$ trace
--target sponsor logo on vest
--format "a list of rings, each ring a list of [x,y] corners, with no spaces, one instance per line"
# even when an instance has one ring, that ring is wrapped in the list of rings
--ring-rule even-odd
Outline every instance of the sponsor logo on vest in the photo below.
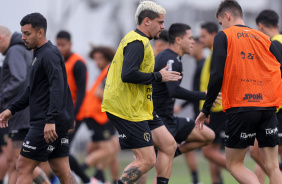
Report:
[[[47,151],[51,151],[50,152],[54,151],[55,147],[51,145],[49,145],[47,149]]]
[[[69,139],[67,138],[61,138],[61,145],[64,144],[69,144]]]
[[[266,130],[265,128],[266,132],[267,137],[269,135],[273,135],[278,134],[278,128],[277,127],[272,129],[271,128],[267,129]]]
[[[238,31],[237,36],[238,39],[243,38],[252,38],[258,40],[260,39],[260,36],[258,35],[254,35],[253,33],[249,32],[239,32]]]
[[[240,139],[246,139],[244,140],[255,137],[256,135],[256,133],[252,133],[246,134],[248,133],[241,132]]]
[[[245,98],[244,96],[243,100],[248,100],[248,102],[260,102],[260,100],[263,100],[262,93],[258,93],[260,94],[245,94]]]
[[[172,71],[172,65],[174,62],[174,60],[168,60],[167,64],[169,65],[168,71]]]
[[[27,142],[23,143],[23,147],[30,148],[28,149],[36,150],[37,148],[38,147],[31,146],[29,145],[30,141],[25,141]]]
[[[152,93],[153,89],[151,88],[147,88],[147,93],[151,93],[147,95],[147,100],[148,98],[151,102],[152,100]]]
[[[120,134],[117,136],[121,139],[127,139],[127,136],[124,134]]]
[[[144,138],[148,143],[150,140],[150,134],[147,132],[145,132],[144,134]]]

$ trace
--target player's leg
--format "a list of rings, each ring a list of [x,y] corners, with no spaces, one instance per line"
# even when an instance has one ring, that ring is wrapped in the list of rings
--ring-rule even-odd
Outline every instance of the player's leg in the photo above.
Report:
[[[268,174],[270,180],[270,184],[273,184],[282,183],[282,177],[281,173],[279,169],[278,159],[277,158],[278,146],[274,146],[276,147],[266,147],[260,148],[261,157],[264,163],[265,163],[265,167],[266,171]]]
[[[226,147],[225,152],[226,150],[226,162],[227,168],[228,170],[235,179],[241,184],[259,184],[259,181],[255,174],[252,172],[247,168],[243,164],[246,153],[248,149],[249,148],[236,149],[238,148],[230,148]]]
[[[193,184],[197,184],[199,181],[198,170],[198,166],[197,159],[196,155],[194,151],[190,151],[192,152],[188,152],[184,154],[185,159],[190,171],[192,178],[192,182]]]
[[[256,163],[255,167],[254,172],[257,176],[258,177],[260,182],[263,183],[264,183],[266,173],[265,166],[261,158],[260,154],[257,140],[255,140],[254,146],[251,146],[250,149],[250,156],[253,158]]]
[[[222,181],[221,174],[221,167],[213,162],[209,162],[210,173],[212,182],[212,184],[220,184],[222,183],[221,179]]]
[[[153,145],[152,136],[149,126],[147,121],[137,122],[133,122],[119,118],[109,113],[107,113],[108,118],[113,122],[113,124],[119,133],[119,140],[121,149],[131,149],[136,156],[136,160],[129,164],[124,170],[117,184],[127,184],[136,182],[142,175],[150,170],[155,165],[156,161],[156,156]]]
[[[157,162],[155,167],[157,176],[157,184],[162,183],[168,183],[169,178],[171,174],[172,165],[175,152],[177,145],[173,137],[164,125],[154,129],[151,128],[152,132],[152,136],[154,144],[157,148],[158,149]]]
[[[264,171],[262,169],[258,164],[255,164],[254,171],[254,172],[258,178],[259,182],[262,184],[266,183],[265,182],[266,175]]]
[[[61,183],[72,184],[78,184],[75,177],[70,168],[69,163],[69,157],[67,156],[63,157],[61,157],[49,159],[49,162],[50,166],[54,173],[59,179]]]
[[[178,148],[181,152],[181,153],[185,153],[191,151],[209,144],[214,140],[215,136],[214,132],[211,129],[204,125],[204,126],[203,130],[198,130],[195,126],[195,121],[188,118],[182,118],[176,117],[175,120],[178,126],[177,131],[177,135],[176,133],[175,139],[179,144],[183,141],[186,141],[178,146]]]
[[[17,174],[16,165],[17,159],[18,157],[14,154],[13,149],[13,143],[11,137],[10,139],[9,137],[7,146],[8,150],[8,154],[9,152],[8,156],[7,161],[8,159],[8,183],[11,184],[15,184],[17,179]],[[21,144],[17,146],[19,147],[19,149],[21,148],[22,144]],[[10,133],[9,135],[11,135]]]
[[[0,184],[1,182],[3,183],[4,178],[6,174],[8,168],[8,164],[7,160],[9,152],[8,151],[7,143],[8,139],[8,128],[3,128],[5,129],[0,129],[0,163],[1,167],[0,172]]]
[[[41,162],[31,159],[30,159],[21,155],[20,155],[17,162],[17,174],[18,172],[17,184],[29,184],[33,182],[33,172],[35,168]]]
[[[239,183],[250,183],[259,184],[259,181],[257,177],[253,172],[246,168],[243,164],[244,158],[249,146],[254,145],[255,137],[257,137],[260,144],[261,135],[265,138],[265,129],[259,127],[265,124],[260,125],[264,118],[264,111],[249,111],[245,112],[242,112],[234,114],[229,114],[227,119],[226,126],[226,137],[225,141],[226,151],[226,164],[229,171]],[[263,131],[264,133],[259,133]]]
[[[282,177],[281,173],[279,169],[278,159],[277,155],[278,151],[278,145],[279,141],[278,134],[278,124],[277,117],[275,113],[275,111],[262,111],[263,116],[261,121],[258,127],[257,134],[257,138],[260,150],[260,154],[265,167],[266,172],[270,179],[270,184],[278,183],[282,183]]]

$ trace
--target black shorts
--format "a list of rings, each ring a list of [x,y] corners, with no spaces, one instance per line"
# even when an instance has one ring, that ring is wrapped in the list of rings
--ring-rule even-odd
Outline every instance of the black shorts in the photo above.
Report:
[[[108,140],[114,135],[115,135],[115,130],[111,121],[109,121],[103,125],[100,124],[95,121],[94,119],[90,118],[86,118],[85,121],[89,129],[93,131],[92,140],[94,142],[96,142]]]
[[[215,138],[213,142],[215,144],[222,144],[224,143],[225,131],[225,124],[227,119],[226,115],[227,114],[221,111],[219,112],[211,112],[210,117],[210,123],[208,124],[206,124],[206,126],[213,130],[215,134]]]
[[[44,131],[40,129],[31,128],[25,138],[21,149],[21,153],[20,154],[25,157],[30,159],[43,162],[53,158],[57,158],[62,157],[69,156],[69,142],[68,135],[67,131],[61,132],[56,132],[58,136],[58,138],[53,142],[46,143],[45,139],[44,138]]]
[[[253,144],[256,137],[258,141],[259,147],[272,147],[276,146],[279,142],[278,135],[278,129],[277,127],[278,123],[275,111],[267,110],[259,110],[255,111],[250,111],[237,113],[235,114],[231,114],[227,116],[226,127],[225,146],[231,148],[246,148],[251,145],[255,145]]]
[[[178,117],[174,117],[174,118],[173,122],[167,121],[163,118],[161,118],[163,121],[165,125],[168,130],[172,135],[174,138],[176,142],[180,144],[181,142],[186,141],[188,137],[194,128],[195,126],[195,121],[187,117],[187,118]]]
[[[22,129],[18,130],[13,130],[9,135],[9,136],[12,140],[13,141],[23,141],[25,138],[29,130],[30,129]]]
[[[9,135],[8,131],[8,127],[4,128],[0,128],[0,148],[2,146],[6,146],[8,141]]]
[[[280,109],[276,114],[278,122],[278,133],[279,141],[279,145],[282,145],[282,109]]]
[[[164,125],[160,118],[154,113],[153,112],[154,119],[152,120],[138,122],[134,122],[122,119],[107,112],[107,117],[108,115],[109,120],[111,120],[114,126],[117,130],[119,133],[119,140],[121,148],[122,149],[136,149],[151,146],[153,146],[153,143],[151,131],[152,130],[159,127]]]

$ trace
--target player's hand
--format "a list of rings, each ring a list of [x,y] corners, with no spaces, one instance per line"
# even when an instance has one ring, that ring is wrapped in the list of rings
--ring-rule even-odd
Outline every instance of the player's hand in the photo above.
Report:
[[[44,130],[44,137],[46,142],[48,143],[50,142],[54,142],[58,136],[55,130],[55,124],[47,124],[46,122]]]
[[[180,73],[175,71],[168,71],[169,66],[167,63],[167,66],[159,71],[161,73],[162,77],[162,82],[175,81],[177,81],[181,79],[183,77],[179,75],[181,74]]]
[[[8,121],[12,116],[12,114],[10,110],[8,109],[7,109],[1,113],[0,116],[0,128],[3,128],[8,127]]]
[[[196,124],[196,128],[199,128],[197,129],[202,130],[203,128],[204,122],[209,123],[209,115],[207,118],[206,115],[202,112],[201,111],[196,119],[195,124]]]

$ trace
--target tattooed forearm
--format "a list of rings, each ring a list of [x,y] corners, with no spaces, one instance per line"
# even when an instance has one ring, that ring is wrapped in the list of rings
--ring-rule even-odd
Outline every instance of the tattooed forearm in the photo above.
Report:
[[[78,183],[73,173],[71,172],[73,171],[70,171],[68,176],[70,181],[70,184],[78,184]]]
[[[12,142],[13,148],[14,149],[20,149],[22,147],[23,143],[23,141],[14,141]]]
[[[122,175],[121,181],[126,184],[132,184],[138,180],[141,176],[141,171],[135,166],[133,166],[127,170],[123,171],[125,172],[123,173],[127,175],[123,176]]]
[[[45,173],[41,170],[38,176],[36,178],[35,177],[33,181],[37,184],[44,184],[49,183],[49,180]]]

